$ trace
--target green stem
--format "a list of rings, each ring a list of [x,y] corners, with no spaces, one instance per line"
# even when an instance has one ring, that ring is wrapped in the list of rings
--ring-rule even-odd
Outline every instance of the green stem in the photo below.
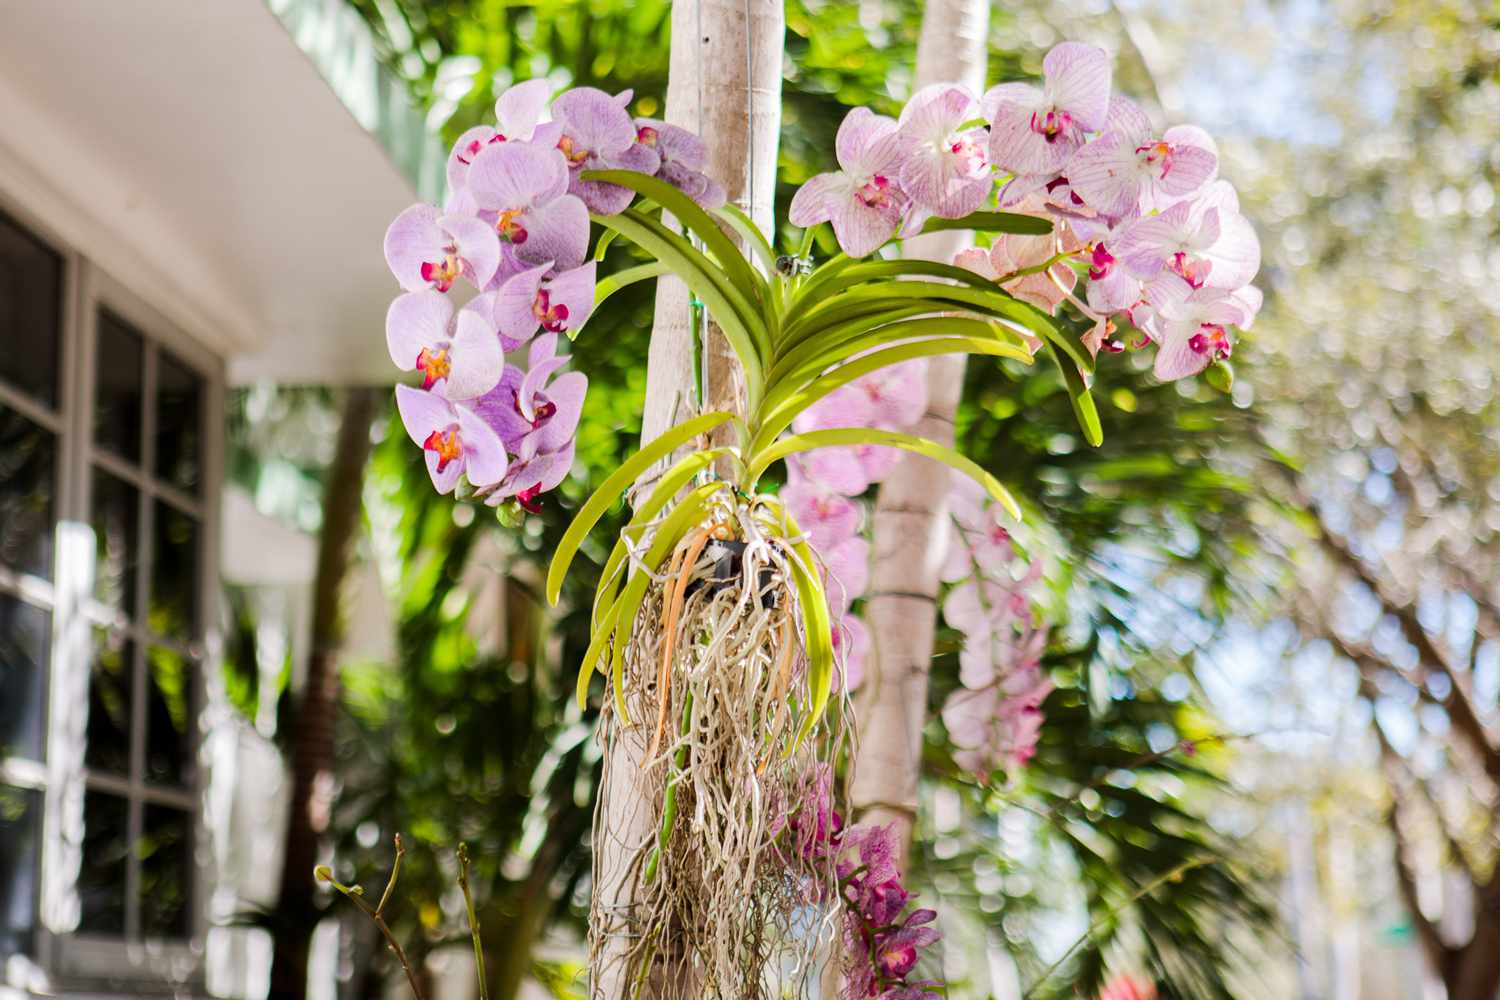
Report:
[[[479,921],[471,894],[469,878],[469,860],[466,843],[460,842],[457,849],[459,868],[458,881],[464,898],[475,956],[479,1000],[488,1000],[485,964]]]

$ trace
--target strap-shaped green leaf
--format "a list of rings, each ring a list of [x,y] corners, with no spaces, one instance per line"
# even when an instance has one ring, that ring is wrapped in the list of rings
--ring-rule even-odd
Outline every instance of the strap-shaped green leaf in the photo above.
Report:
[[[625,287],[643,280],[648,280],[670,272],[666,264],[658,260],[626,268],[602,278],[596,283],[595,294],[595,309],[611,296]],[[568,330],[570,338],[575,339],[579,331]]]
[[[647,500],[637,508],[631,520],[622,531],[601,572],[594,602],[594,621],[597,625],[599,609],[612,600],[619,581],[617,576],[628,553],[627,539],[637,539],[643,535],[648,525],[657,515],[698,472],[720,458],[731,455],[733,450],[723,447],[688,453],[663,474]]]
[[[745,212],[733,203],[729,202],[717,209],[713,210],[713,214],[721,218],[737,232],[760,258],[766,269],[768,275],[777,275],[776,254],[766,236]]]
[[[987,335],[934,337],[875,350],[828,371],[800,389],[790,379],[774,393],[775,399],[769,394],[757,430],[748,450],[753,455],[789,426],[797,415],[819,400],[851,381],[882,368],[916,358],[952,354],[977,354],[1012,358],[1029,364],[1032,358],[1024,348]],[[851,346],[851,351],[865,351],[880,345],[873,335],[868,342],[858,342]],[[977,321],[967,321],[982,326]]]
[[[747,472],[750,482],[755,483],[770,465],[791,455],[823,447],[853,445],[882,445],[895,447],[940,461],[973,478],[1013,516],[1019,519],[1021,515],[1019,506],[1008,489],[986,470],[953,449],[924,438],[898,432],[869,428],[838,428],[815,431],[783,438],[747,457]]]
[[[629,721],[623,700],[623,644],[628,641],[638,611],[651,578],[649,573],[637,572],[629,581],[619,599],[612,602],[597,618],[580,669],[577,686],[580,708],[585,707],[591,674],[613,641],[612,681],[617,710],[625,724]],[[702,516],[708,500],[715,493],[728,487],[723,482],[711,482],[698,487],[685,496],[659,526],[651,546],[642,557],[643,564],[652,572],[656,571],[675,546]]]
[[[726,276],[747,299],[764,301],[768,300],[765,281],[751,266],[735,244],[705,210],[679,189],[659,178],[628,170],[585,170],[580,175],[581,179],[606,182],[628,188],[659,204],[702,242],[706,250],[716,259]]]
[[[635,453],[610,474],[579,510],[559,543],[549,568],[546,584],[548,602],[555,606],[560,596],[561,585],[573,558],[585,538],[614,501],[651,466],[701,434],[737,418],[731,412],[715,411],[694,418],[668,430]]]
[[[927,315],[877,324],[865,322],[843,324],[803,343],[773,365],[767,381],[767,396],[762,405],[762,413],[778,402],[772,398],[790,382],[794,387],[828,369],[839,362],[871,347],[882,346],[912,337],[956,335],[998,340],[1010,346],[1019,360],[1030,360],[1026,339],[1007,326],[992,320],[965,315]]]
[[[596,261],[603,261],[609,248],[620,234],[615,230],[606,228],[600,234],[596,242],[593,258]],[[631,206],[632,211],[641,215],[651,215],[659,213],[661,207],[648,199],[641,199]]]
[[[922,228],[921,233],[957,230],[967,230],[1024,235],[1045,235],[1054,229],[1049,219],[1016,213],[980,211],[957,219],[930,218]]]
[[[825,711],[832,692],[833,668],[832,625],[826,593],[815,557],[794,518],[778,498],[768,497],[764,500],[785,525],[790,536],[787,540],[789,563],[802,621],[808,664],[807,678],[809,693],[809,702],[795,739],[787,750],[788,755],[810,733]]]
[[[726,278],[720,269],[679,234],[668,229],[658,221],[638,216],[628,210],[616,216],[593,216],[602,225],[615,229],[664,263],[703,300],[729,340],[745,369],[747,398],[758,398],[761,390],[765,360],[770,350],[770,335],[760,314]]]
[[[984,290],[995,290],[999,287],[990,279],[973,271],[945,263],[914,259],[861,261],[840,270],[835,276],[813,287],[801,289],[789,308],[786,323],[788,328],[813,309],[825,303],[844,290],[877,280],[937,278]]]
[[[695,525],[700,523],[713,495],[729,488],[725,482],[717,481],[701,485],[688,493],[660,524],[650,546],[642,559],[646,572],[638,570],[629,580],[613,611],[613,638],[611,678],[617,712],[625,723],[630,724],[624,700],[623,679],[625,649],[633,633],[636,617],[652,578],[650,574],[657,571],[677,545]]]
[[[1048,339],[1046,346],[1050,356],[1057,366],[1064,380],[1075,414],[1086,440],[1092,446],[1097,447],[1103,443],[1103,433],[1098,412],[1090,391],[1077,367],[1071,363],[1071,358],[1066,358],[1052,341]]]

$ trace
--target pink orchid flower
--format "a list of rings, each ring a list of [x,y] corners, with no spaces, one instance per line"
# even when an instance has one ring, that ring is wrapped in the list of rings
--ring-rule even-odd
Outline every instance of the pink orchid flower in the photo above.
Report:
[[[653,175],[660,166],[660,156],[656,151],[638,142],[636,127],[618,100],[594,88],[583,87],[565,92],[553,102],[552,112],[560,133],[556,143],[567,163],[570,175],[569,192],[581,198],[592,212],[609,215],[623,211],[635,196],[629,189],[602,182],[581,180],[580,175],[584,170],[627,169]]]
[[[594,301],[596,263],[591,261],[581,266],[555,274],[549,261],[513,275],[499,288],[494,300],[493,317],[505,351],[514,350],[530,340],[539,329],[551,333],[575,331],[582,327],[592,312]]]
[[[499,437],[477,414],[463,405],[455,404],[434,393],[398,384],[396,388],[397,405],[404,427],[413,441],[423,448],[432,483],[440,494],[447,494],[455,488],[461,476],[466,476],[475,487],[490,486],[500,481],[506,473],[508,463],[504,447]]]
[[[1043,87],[1019,83],[1002,84],[988,90],[982,99],[983,116],[990,122],[990,161],[997,167],[1018,174],[1036,175],[1060,172],[1074,152],[1082,146],[1087,134],[1105,127],[1110,96],[1111,74],[1109,56],[1101,48],[1067,41],[1052,48],[1043,60]]]
[[[529,143],[509,142],[487,147],[477,155],[468,173],[468,191],[481,217],[493,225],[499,238],[511,247],[517,260],[527,265],[549,263],[563,271],[581,266],[586,255],[589,232],[588,209],[580,199],[568,193],[569,175],[566,161],[558,150]]]
[[[905,106],[897,123],[905,148],[899,174],[901,187],[921,211],[945,218],[960,218],[977,210],[989,195],[992,179],[987,150],[989,130],[962,126],[979,115],[979,103],[965,87],[948,84],[937,84],[921,89]]]
[[[830,612],[836,619],[847,613],[851,603],[866,593],[869,577],[869,542],[857,535],[851,535],[832,545],[818,549],[826,570],[825,582],[830,604]]]
[[[388,311],[386,326],[388,350],[393,361],[401,371],[422,371],[423,387],[451,400],[469,399],[486,393],[498,382],[503,366],[503,357],[498,336],[478,310],[467,307],[459,311],[456,322],[451,298],[434,291],[404,293],[394,300]]]
[[[1166,269],[1177,274],[1192,286],[1233,289],[1249,284],[1259,269],[1261,254],[1258,238],[1252,226],[1238,211],[1238,198],[1229,182],[1217,181],[1207,186],[1196,198],[1178,202],[1161,213],[1138,220],[1123,232],[1112,252],[1134,276],[1148,281]]]
[[[1058,253],[1058,234],[1034,235],[1004,234],[996,239],[988,251],[972,248],[961,251],[954,259],[955,264],[994,280],[1045,264]],[[1060,260],[1045,271],[1010,278],[1000,283],[1001,287],[1019,299],[1053,315],[1076,285],[1078,275]],[[1064,237],[1062,249],[1069,251],[1076,249],[1078,245],[1064,226],[1059,231]],[[1027,337],[1033,352],[1042,346],[1037,338]]]
[[[637,131],[637,142],[656,151],[660,158],[657,176],[678,188],[707,210],[725,205],[726,193],[721,184],[702,171],[708,157],[702,138],[687,130],[656,119],[638,118],[634,121]]]
[[[385,258],[392,271],[404,290],[415,291],[431,288],[446,293],[461,275],[481,290],[495,273],[500,261],[499,243],[494,230],[478,218],[462,214],[442,214],[433,205],[417,204],[402,212],[390,225],[384,239]]]
[[[901,225],[911,201],[900,187],[898,175],[902,167],[907,140],[899,134],[896,120],[877,115],[865,107],[855,107],[844,119],[836,136],[836,154],[840,171],[816,175],[799,188],[788,211],[792,224],[807,227],[830,220],[840,247],[851,257],[865,257],[887,242]]]
[[[450,191],[455,192],[465,187],[469,168],[480,152],[488,145],[510,141],[534,141],[543,147],[556,144],[559,132],[556,126],[540,123],[552,92],[551,84],[546,79],[533,79],[514,85],[501,94],[495,105],[497,126],[479,125],[465,131],[456,141],[447,161],[446,174]]]
[[[1208,287],[1194,289],[1186,281],[1174,274],[1169,274],[1147,287],[1147,294],[1156,313],[1154,338],[1159,342],[1153,370],[1157,378],[1168,381],[1196,374],[1216,360],[1228,358],[1233,350],[1228,327],[1248,328],[1261,305],[1261,292],[1250,286],[1232,291]]]
[[[1105,133],[1082,147],[1067,164],[1068,181],[1090,207],[1105,216],[1120,217],[1164,208],[1198,191],[1215,177],[1218,161],[1216,146],[1207,132],[1192,126],[1177,126],[1156,137],[1148,117],[1134,102],[1122,97],[1112,99]]]
[[[818,551],[825,552],[856,533],[860,522],[860,509],[853,501],[813,480],[800,477],[793,469],[786,485],[780,490],[780,495],[788,510],[810,542]]]

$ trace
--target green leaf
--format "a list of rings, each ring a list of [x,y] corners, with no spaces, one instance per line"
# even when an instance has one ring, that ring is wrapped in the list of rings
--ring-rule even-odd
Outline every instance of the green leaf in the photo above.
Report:
[[[797,415],[819,400],[851,381],[884,367],[916,358],[949,354],[978,354],[1010,358],[1031,364],[1031,356],[1024,348],[988,335],[937,337],[901,344],[864,354],[823,374],[799,390],[792,379],[788,379],[767,396],[755,435],[748,450],[752,455],[788,427]],[[879,339],[873,336],[849,345],[848,353],[863,352],[879,346]],[[887,340],[907,340],[911,334],[894,333]],[[921,322],[952,324],[959,321],[946,319]],[[979,321],[965,321],[983,326]]]
[[[613,294],[630,285],[643,280],[647,280],[671,272],[665,263],[654,261],[626,268],[607,276],[596,283],[595,302],[596,309]],[[570,339],[576,339],[578,330],[568,330]]]
[[[605,616],[613,621],[609,632],[614,638],[612,653],[611,679],[617,712],[625,723],[629,723],[623,692],[624,651],[633,632],[636,617],[652,578],[650,574],[656,572],[689,530],[701,521],[709,501],[716,492],[729,489],[728,483],[717,481],[701,485],[686,495],[661,523],[650,547],[642,558],[643,567],[651,572],[636,572],[629,580],[619,599]],[[596,632],[590,648],[601,638],[604,632]]]
[[[769,300],[765,280],[753,269],[735,244],[712,217],[686,194],[664,180],[631,170],[585,170],[580,175],[581,179],[611,183],[630,189],[658,203],[704,244],[706,250],[716,259],[731,283],[748,299]]]
[[[958,219],[931,218],[922,228],[921,233],[957,230],[968,230],[1026,235],[1045,235],[1054,229],[1049,219],[1014,213],[980,211]]]
[[[715,411],[696,417],[668,430],[643,447],[613,471],[582,506],[559,542],[548,572],[546,590],[548,602],[555,606],[559,599],[562,582],[574,556],[585,538],[614,501],[652,465],[699,435],[737,418],[731,412]]]
[[[720,458],[733,453],[726,446],[688,453],[663,474],[647,500],[638,507],[629,523],[623,529],[600,574],[594,602],[594,620],[596,628],[599,609],[612,598],[617,582],[617,575],[628,553],[626,538],[638,539],[656,516],[697,473]]]
[[[596,242],[593,258],[596,262],[604,260],[608,249],[620,234],[616,230],[605,228]],[[631,206],[632,210],[641,215],[650,215],[660,211],[660,206],[647,199],[642,199]]]
[[[1049,355],[1057,366],[1064,380],[1077,419],[1087,441],[1092,446],[1097,447],[1103,443],[1103,432],[1096,406],[1080,372],[1059,350],[1055,343],[1048,339],[1046,345]]]
[[[826,709],[832,690],[833,668],[832,625],[826,594],[814,555],[801,529],[779,498],[767,497],[766,501],[786,527],[789,538],[783,540],[788,547],[789,563],[801,613],[808,664],[809,705],[794,741],[788,748],[788,754],[809,734]]]
[[[867,322],[854,322],[841,325],[806,341],[773,365],[767,381],[767,396],[762,405],[763,412],[776,404],[774,398],[780,391],[784,394],[790,381],[793,388],[810,377],[817,376],[839,362],[871,348],[921,336],[969,336],[1005,344],[1010,349],[1007,355],[1030,364],[1031,352],[1023,338],[1007,327],[993,321],[963,316],[928,316],[873,325]]]
[[[949,264],[915,259],[858,261],[814,286],[801,288],[794,298],[788,312],[786,325],[789,329],[797,319],[847,289],[878,280],[921,278],[937,278],[988,291],[999,291],[998,286],[988,278],[975,272]]]
[[[853,445],[882,445],[895,447],[940,461],[972,477],[1013,516],[1020,520],[1021,511],[1012,494],[991,474],[953,449],[924,438],[898,432],[869,428],[834,428],[786,437],[747,457],[747,477],[753,485],[770,465],[791,455],[823,447]]]
[[[616,229],[663,263],[703,300],[731,343],[745,370],[747,397],[758,400],[761,391],[765,360],[770,350],[770,335],[760,314],[725,277],[722,271],[678,233],[673,232],[657,221],[638,216],[628,210],[616,216],[593,216],[602,225]]]
[[[721,218],[735,230],[760,257],[769,276],[777,274],[776,254],[767,238],[744,211],[731,202],[714,210],[713,214]]]

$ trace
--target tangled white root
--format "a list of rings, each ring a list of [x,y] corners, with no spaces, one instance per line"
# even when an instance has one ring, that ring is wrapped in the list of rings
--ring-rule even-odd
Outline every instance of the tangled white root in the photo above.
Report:
[[[845,699],[836,694],[822,720],[799,742],[799,713],[809,704],[805,648],[786,546],[749,507],[725,504],[705,527],[746,542],[733,578],[713,580],[715,549],[703,531],[688,534],[666,574],[653,581],[637,618],[624,661],[623,694],[629,722],[620,718],[608,697],[600,732],[607,752],[593,835],[594,883],[590,949],[591,996],[611,1000],[712,998],[746,1000],[815,995],[836,929],[830,907],[838,895],[831,857],[801,849],[789,829],[822,765],[832,764],[848,738]]]

